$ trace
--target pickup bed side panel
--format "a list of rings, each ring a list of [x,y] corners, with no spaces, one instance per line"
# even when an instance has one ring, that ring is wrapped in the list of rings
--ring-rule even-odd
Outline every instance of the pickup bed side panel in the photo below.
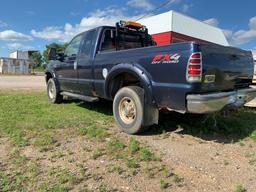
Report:
[[[184,111],[186,110],[186,93],[190,91],[192,85],[186,82],[186,70],[188,59],[191,54],[194,50],[194,43],[180,43],[180,44],[164,46],[142,48],[112,52],[100,53],[96,54],[94,64],[95,86],[95,90],[97,94],[101,97],[106,97],[105,93],[103,93],[105,80],[104,73],[109,72],[116,65],[122,64],[139,65],[145,72],[149,77],[148,77],[151,81],[152,90],[153,94],[153,98],[155,102],[159,108],[163,107],[167,107],[175,110]]]

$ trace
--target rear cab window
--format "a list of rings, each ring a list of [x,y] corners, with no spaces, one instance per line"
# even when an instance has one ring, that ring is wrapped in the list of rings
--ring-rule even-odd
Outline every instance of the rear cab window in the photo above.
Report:
[[[152,41],[153,42],[149,44],[151,45],[147,45],[145,38],[144,36],[137,33],[138,34],[136,34],[130,31],[124,32],[119,32],[118,38],[116,35],[116,29],[112,28],[114,29],[107,29],[103,30],[102,36],[101,38],[100,45],[98,51],[98,53],[102,53],[115,51],[131,49],[144,47],[152,45],[154,45],[153,41],[152,40],[150,36],[150,41]]]

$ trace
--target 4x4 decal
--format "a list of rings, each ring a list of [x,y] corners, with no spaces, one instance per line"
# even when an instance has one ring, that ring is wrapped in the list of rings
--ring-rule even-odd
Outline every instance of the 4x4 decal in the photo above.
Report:
[[[158,64],[162,63],[164,64],[175,63],[179,63],[179,58],[182,57],[178,54],[158,54],[160,55],[156,55],[153,59],[151,63],[152,64]]]

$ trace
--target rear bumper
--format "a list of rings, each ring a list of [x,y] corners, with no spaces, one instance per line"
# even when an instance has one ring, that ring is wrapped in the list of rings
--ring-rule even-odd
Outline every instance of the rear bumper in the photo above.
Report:
[[[240,107],[244,106],[244,104],[250,101],[256,97],[256,89],[254,88],[245,88],[247,89],[242,89],[235,91],[229,92],[225,92],[209,94],[193,94],[187,95],[186,100],[187,98],[187,112],[192,113],[202,114],[211,113],[219,111],[223,109],[231,109]]]

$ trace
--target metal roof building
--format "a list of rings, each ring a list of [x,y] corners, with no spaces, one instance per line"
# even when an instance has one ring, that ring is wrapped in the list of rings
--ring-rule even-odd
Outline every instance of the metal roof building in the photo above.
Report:
[[[157,43],[159,45],[164,45],[172,43],[187,41],[209,42],[226,46],[230,46],[222,30],[216,27],[207,24],[203,22],[193,18],[174,11],[170,11],[144,19],[139,20],[139,22],[146,26],[153,38]]]
[[[29,74],[31,72],[30,67],[32,64],[33,66],[33,61],[24,59],[18,59],[8,58],[0,57],[0,74]]]

